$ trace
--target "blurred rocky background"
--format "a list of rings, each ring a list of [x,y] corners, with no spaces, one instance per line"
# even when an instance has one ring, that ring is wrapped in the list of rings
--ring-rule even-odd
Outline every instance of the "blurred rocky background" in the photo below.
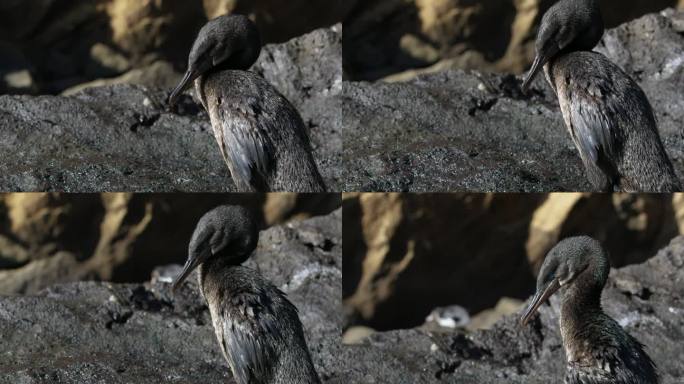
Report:
[[[81,84],[106,78],[113,82],[127,82],[150,86],[171,87],[176,83],[186,64],[187,54],[198,30],[207,20],[226,13],[248,14],[259,26],[265,43],[280,43],[318,28],[330,26],[341,21],[349,11],[354,2],[342,0],[294,0],[286,2],[271,0],[3,0],[0,5],[0,93],[23,94],[57,94]]]
[[[28,193],[0,195],[0,295],[13,294],[31,294],[54,284],[86,280],[121,282],[141,282],[148,281],[154,268],[163,265],[185,262],[190,237],[199,218],[213,207],[223,204],[239,204],[247,206],[260,213],[264,228],[316,216],[327,215],[341,205],[339,194],[320,194],[302,195],[281,193],[264,195],[252,194],[134,194],[125,193],[91,194]]]
[[[530,64],[534,55],[533,44],[537,26],[543,14],[556,0],[369,0],[352,2],[356,3],[344,22],[344,71],[347,79],[353,80],[402,79],[413,77],[416,72],[411,70],[420,68],[420,72],[432,72],[447,69],[473,69],[521,74]],[[643,15],[672,7],[684,8],[684,0],[602,0],[601,5],[607,28],[612,28]],[[409,72],[396,76],[391,76],[404,71]]]
[[[443,330],[456,327],[474,330],[490,327],[504,315],[516,312],[524,301],[534,293],[536,273],[545,255],[559,240],[569,236],[585,234],[600,240],[609,250],[613,268],[641,263],[653,256],[676,236],[684,232],[684,194],[668,195],[593,194],[573,193],[541,194],[361,194],[351,193],[343,196],[344,221],[343,228],[344,239],[343,292],[348,342],[358,340],[377,330],[381,331],[419,327]],[[433,317],[452,313],[454,325],[435,328],[435,320],[425,322],[431,311]]]

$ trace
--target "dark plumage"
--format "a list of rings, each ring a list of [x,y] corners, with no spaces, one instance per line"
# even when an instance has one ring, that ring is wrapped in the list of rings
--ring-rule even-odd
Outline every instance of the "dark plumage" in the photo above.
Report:
[[[223,353],[238,384],[312,384],[320,382],[313,365],[296,308],[288,300],[284,294],[256,271],[240,265],[253,253],[258,241],[258,229],[252,216],[244,207],[222,206],[214,209],[203,216],[198,223],[190,242],[188,259],[181,273],[174,282],[174,289],[180,285],[196,267],[200,267],[199,280],[201,291],[208,305],[216,335]]]
[[[590,51],[599,41],[605,30],[597,0],[560,0],[544,15],[536,41],[537,55],[530,71],[523,84],[525,91],[542,65],[548,82],[556,93],[566,125],[585,167],[588,179],[595,189],[603,191],[650,192],[672,192],[681,190],[681,186],[659,136],[655,115],[643,91],[626,73],[602,55]]]
[[[210,21],[201,29],[189,55],[188,69],[183,79],[170,95],[169,104],[174,105],[179,95],[194,81],[197,94],[209,115],[216,140],[238,190],[243,191],[261,191],[323,192],[325,187],[312,155],[311,144],[302,118],[291,103],[261,77],[247,70],[257,61],[261,48],[261,40],[257,28],[247,17],[239,15],[225,15]]]
[[[601,306],[601,294],[607,280],[610,268],[607,254],[599,242],[589,237],[572,237],[561,241],[547,254],[538,276],[536,293],[521,319],[523,325],[527,324],[542,303],[560,289],[562,296],[560,319],[560,326],[567,362],[566,384],[658,384],[658,378],[655,365],[638,341],[624,331],[616,321],[604,313]]]
[[[543,15],[535,43],[536,53],[534,62],[523,83],[523,90],[527,91],[531,82],[537,74],[549,60],[558,55],[565,52],[593,49],[601,39],[605,28],[597,0],[560,0],[555,4]]]
[[[660,138],[654,113],[646,96],[639,86],[617,66],[600,54],[592,52],[572,52],[553,59],[544,67],[547,79],[557,94],[564,120],[585,167],[588,179],[595,188],[602,191],[654,192],[672,192],[681,190],[681,186]]]

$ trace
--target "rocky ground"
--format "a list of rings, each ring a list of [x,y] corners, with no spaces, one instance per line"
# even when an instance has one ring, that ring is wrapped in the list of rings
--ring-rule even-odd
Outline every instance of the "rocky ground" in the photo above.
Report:
[[[175,268],[161,268],[154,274],[151,282],[143,284],[119,284],[88,282],[57,285],[31,296],[0,297],[0,383],[165,383],[226,382],[230,377],[230,372],[221,355],[213,333],[208,311],[198,293],[196,280],[192,277],[175,296],[170,290],[169,278],[179,271]],[[340,307],[341,266],[342,260],[341,209],[329,215],[262,231],[256,254],[247,264],[259,270],[285,292],[298,309],[317,370],[325,383],[340,382],[338,378],[344,376],[338,361],[342,348],[339,343],[342,318]]]
[[[85,89],[68,96],[0,96],[0,125],[4,133],[0,139],[0,152],[6,154],[0,158],[0,190],[89,192],[102,191],[233,191],[234,186],[213,136],[207,115],[198,103],[188,95],[182,99],[178,113],[166,111],[165,101],[171,89],[148,88],[136,85],[119,84]],[[319,30],[282,44],[266,46],[252,70],[264,76],[296,106],[310,130],[315,157],[329,190],[340,190],[341,151],[342,147],[339,96],[341,89],[341,25]]]
[[[391,190],[396,191],[522,191],[529,192],[577,190],[590,190],[582,165],[564,124],[554,95],[541,75],[535,80],[531,97],[523,95],[520,89],[520,78],[509,74],[488,74],[472,71],[449,70],[420,76],[405,82],[345,82],[343,87],[344,145],[344,186],[347,191]],[[651,14],[608,31],[596,50],[605,54],[637,80],[646,93],[657,115],[661,137],[680,177],[684,176],[684,100],[681,90],[684,86],[684,12],[670,10]]]
[[[489,330],[472,333],[458,332],[442,334],[431,334],[422,330],[414,329],[377,333],[359,344],[350,346],[345,351],[345,355],[353,358],[341,359],[347,382],[409,384],[443,382],[462,384],[524,383],[529,384],[561,382],[566,364],[558,327],[558,301],[552,299],[552,305],[541,306],[539,316],[526,327],[520,327],[517,315],[506,317]],[[684,355],[684,237],[680,236],[674,239],[654,257],[642,264],[611,270],[609,281],[603,293],[603,309],[613,317],[631,334],[645,344],[648,353],[658,366],[662,384],[681,383],[684,379],[684,361],[675,357]]]

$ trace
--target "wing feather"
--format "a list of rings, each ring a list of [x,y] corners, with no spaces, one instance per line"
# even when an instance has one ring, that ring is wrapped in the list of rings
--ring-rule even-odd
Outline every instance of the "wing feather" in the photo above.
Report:
[[[619,180],[616,163],[617,155],[617,142],[616,133],[618,129],[615,120],[610,118],[612,111],[612,100],[608,99],[599,86],[594,84],[587,87],[573,87],[574,92],[568,94],[569,101],[565,106],[569,115],[569,121],[573,138],[581,156],[591,172],[590,179],[595,179],[597,184],[606,186],[615,185]],[[608,179],[599,183],[599,179]]]
[[[277,351],[272,347],[278,343],[282,343],[283,335],[280,334],[273,308],[273,304],[267,295],[249,292],[231,297],[231,304],[225,307],[219,337],[222,337],[222,345],[236,380],[239,384],[260,383],[273,375],[272,368],[273,362],[277,360]]]
[[[275,169],[274,146],[266,132],[268,128],[263,126],[265,119],[261,119],[262,113],[256,102],[247,101],[238,105],[230,105],[228,113],[225,108],[221,108],[222,114],[221,118],[223,141],[225,148],[224,154],[229,160],[229,167],[232,163],[231,172],[236,184],[245,189],[263,191],[268,188],[268,175]]]

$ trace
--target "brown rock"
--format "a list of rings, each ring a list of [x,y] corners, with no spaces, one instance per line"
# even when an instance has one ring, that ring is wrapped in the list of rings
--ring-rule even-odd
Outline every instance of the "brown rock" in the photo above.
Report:
[[[492,0],[480,1],[458,0],[378,0],[359,3],[345,21],[345,47],[353,47],[345,50],[345,70],[351,80],[375,80],[402,71],[429,66],[438,61],[445,61],[440,67],[445,68],[476,69],[520,73],[528,68],[534,56],[534,42],[538,24],[542,16],[556,0]],[[611,28],[642,15],[675,6],[684,7],[682,0],[658,0],[647,2],[636,0],[610,0],[602,3],[602,9],[607,27]],[[479,64],[470,60],[457,60],[472,51],[480,54],[485,60]],[[406,36],[410,36],[411,44],[406,44]]]
[[[284,42],[296,36],[302,35],[318,28],[331,26],[344,20],[353,7],[360,2],[356,0],[289,0],[285,3],[281,0],[236,0],[234,11],[238,13],[251,15],[259,27],[265,42]]]
[[[524,241],[531,216],[536,206],[544,200],[544,195],[527,195],[521,198],[512,195],[458,194],[430,195],[372,194],[358,197],[358,216],[354,213],[353,200],[345,200],[344,212],[345,216],[344,280],[358,281],[356,288],[344,286],[345,301],[350,317],[360,317],[365,324],[377,329],[383,329],[420,324],[432,308],[452,304],[462,305],[472,313],[494,305],[499,298],[492,287],[507,287],[509,295],[520,294],[533,281],[524,250]],[[358,278],[354,273],[352,265],[361,261]],[[347,216],[347,208],[351,208],[352,214]]]
[[[134,62],[142,62],[146,55],[159,52],[165,57],[175,60],[181,60],[187,57],[187,52],[195,37],[193,31],[197,30],[204,22],[204,10],[201,4],[195,1],[175,0],[113,0],[108,2],[106,8],[112,35],[112,41],[121,50],[129,55]]]
[[[186,258],[187,244],[197,221],[206,211],[220,204],[243,204],[263,212],[262,220],[265,227],[295,219],[302,219],[332,211],[340,206],[339,195],[310,195],[272,194],[259,196],[239,195],[157,195],[120,193],[79,195],[52,193],[10,194],[0,196],[0,244],[2,251],[0,258],[0,294],[31,293],[56,283],[84,280],[143,281],[148,278],[153,268],[159,265],[183,262]]]
[[[493,306],[504,296],[525,300],[535,284],[535,274],[545,255],[561,238],[581,234],[589,235],[602,241],[610,252],[613,266],[618,267],[643,261],[680,232],[684,202],[682,195],[578,194],[557,193],[548,195],[538,194],[511,195],[507,194],[453,194],[435,195],[377,194],[346,195],[344,202],[344,282],[343,291],[346,312],[350,323],[367,325],[379,330],[417,326],[434,307],[458,304],[474,314]]]
[[[170,62],[179,69],[185,66],[187,55],[199,29],[208,19],[230,12],[238,12],[251,15],[262,31],[265,43],[282,42],[324,26],[329,26],[341,21],[357,2],[342,0],[295,0],[286,2],[271,0],[206,0],[202,1],[172,0],[9,0],[0,2],[0,39],[7,40],[18,47],[20,52],[26,54],[27,64],[13,69],[12,73],[32,74],[37,85],[30,88],[4,87],[0,80],[0,90],[15,93],[60,93],[68,88],[97,79],[119,76],[131,69],[143,68],[159,60]],[[6,72],[0,67],[0,76]]]
[[[234,12],[238,2],[238,0],[203,0],[203,3],[207,19],[212,19],[222,15],[227,14]]]

